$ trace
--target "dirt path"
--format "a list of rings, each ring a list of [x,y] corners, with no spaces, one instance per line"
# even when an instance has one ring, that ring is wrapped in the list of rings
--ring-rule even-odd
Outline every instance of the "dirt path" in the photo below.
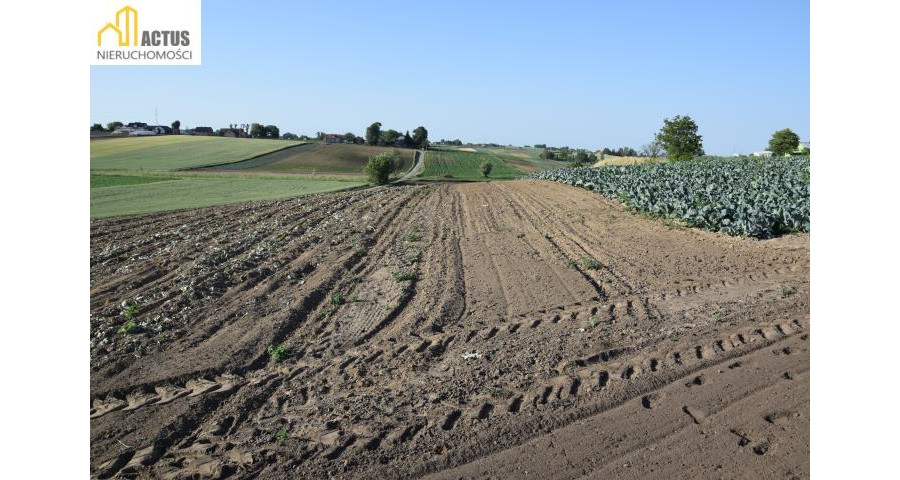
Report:
[[[526,470],[540,478],[678,476],[808,477],[809,236],[797,235],[766,241],[746,240],[673,227],[634,214],[590,192],[548,182],[520,181],[384,188],[91,223],[91,458],[94,475],[223,476],[276,478],[321,477],[398,478],[412,476],[521,478]],[[123,335],[123,303],[137,299],[139,331]],[[265,348],[279,343],[289,348],[286,359],[272,362]]]

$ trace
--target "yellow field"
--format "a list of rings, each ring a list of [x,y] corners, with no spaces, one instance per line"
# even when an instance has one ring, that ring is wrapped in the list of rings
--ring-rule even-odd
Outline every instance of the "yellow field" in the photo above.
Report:
[[[663,157],[659,157],[655,158],[634,156],[624,157],[609,155],[605,155],[604,159],[597,162],[593,165],[594,167],[641,164],[656,163],[663,163],[667,160]]]

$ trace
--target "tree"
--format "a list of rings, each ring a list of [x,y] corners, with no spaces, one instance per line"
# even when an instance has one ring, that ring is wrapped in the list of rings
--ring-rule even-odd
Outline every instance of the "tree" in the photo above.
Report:
[[[352,132],[348,132],[344,134],[344,139],[346,143],[355,143],[356,141],[356,136]]]
[[[698,134],[698,125],[688,116],[682,116],[678,115],[671,119],[664,119],[664,125],[656,135],[655,139],[667,153],[670,161],[678,161],[687,160],[704,154],[702,146],[702,136]]]
[[[321,131],[317,131],[316,134],[316,139],[319,140],[323,140],[325,136],[325,133]]]
[[[366,143],[369,145],[377,145],[381,137],[381,128],[382,124],[379,122],[375,122],[369,126],[366,130]]]
[[[646,157],[655,158],[660,157],[662,153],[662,147],[658,141],[655,140],[643,146],[641,151],[641,155]]]
[[[283,134],[281,138],[287,140],[298,140],[300,139],[296,134],[288,132],[287,132]]]
[[[795,151],[799,144],[799,136],[788,128],[776,131],[769,140],[768,149],[776,155],[785,155]]]
[[[545,148],[539,155],[541,159],[548,160],[552,160],[556,157],[555,156],[554,152],[550,151],[551,150]]]
[[[489,175],[492,169],[493,164],[487,161],[483,161],[480,165],[480,171],[486,179]]]
[[[394,157],[392,153],[385,152],[375,156],[369,160],[364,169],[365,172],[371,182],[379,185],[387,183],[390,175],[395,169]]]
[[[408,147],[415,146],[413,138],[410,136],[409,131],[406,131],[405,135],[404,136],[404,146]]]
[[[124,125],[122,122],[118,121],[114,121],[107,124],[107,130],[112,131]]]
[[[393,145],[396,140],[402,137],[402,133],[392,129],[381,132],[380,144],[389,146]]]
[[[252,123],[250,129],[250,137],[255,138],[265,138],[266,134],[266,131],[264,126],[258,123]]]
[[[105,131],[104,126],[103,128],[102,124],[96,123],[92,125],[90,130],[93,131],[98,131],[102,132]]]
[[[172,122],[171,127],[173,131],[173,133],[178,134],[180,133],[180,128],[181,122],[178,120],[174,120],[176,121]]]
[[[273,125],[268,125],[264,127],[265,129],[265,136],[266,138],[277,139],[279,138],[279,130],[277,126]]]
[[[422,149],[428,147],[428,132],[422,125],[413,130],[412,143],[415,148]]]

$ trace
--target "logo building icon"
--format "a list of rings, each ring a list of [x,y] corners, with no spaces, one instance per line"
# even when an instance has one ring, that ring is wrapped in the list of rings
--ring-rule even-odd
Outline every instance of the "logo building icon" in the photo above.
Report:
[[[127,5],[116,12],[115,21],[115,25],[108,23],[98,31],[97,40],[98,47],[102,45],[102,37],[105,31],[112,29],[117,35],[118,39],[118,46],[138,46],[138,14],[137,10]]]

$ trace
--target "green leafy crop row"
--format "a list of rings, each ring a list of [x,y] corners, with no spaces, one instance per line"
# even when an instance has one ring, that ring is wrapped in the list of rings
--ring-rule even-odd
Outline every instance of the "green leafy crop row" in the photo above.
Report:
[[[786,157],[765,159],[701,157],[687,162],[590,168],[549,170],[531,174],[530,178],[546,179],[581,187],[621,201],[631,208],[662,217],[682,220],[700,228],[729,234],[766,238],[786,232],[809,231],[810,205],[809,157]]]

